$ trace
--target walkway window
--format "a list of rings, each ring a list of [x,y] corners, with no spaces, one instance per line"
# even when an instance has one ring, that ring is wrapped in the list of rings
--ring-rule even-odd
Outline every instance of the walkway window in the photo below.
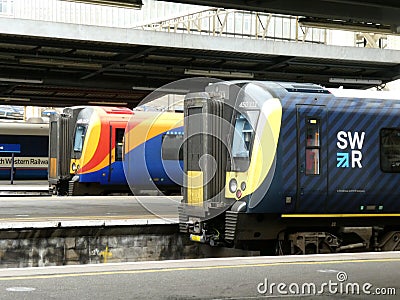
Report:
[[[4,15],[8,15],[12,14],[13,10],[13,8],[14,4],[12,0],[0,0],[0,14]]]
[[[386,129],[381,129],[380,134],[380,160],[381,168],[383,172],[400,173],[400,128],[384,128]]]
[[[122,161],[123,151],[123,141],[125,129],[121,128],[116,128],[115,133],[115,161]]]
[[[182,148],[183,140],[183,133],[178,132],[174,132],[172,133],[168,133],[163,135],[162,140],[162,159],[165,160],[183,160],[183,146]]]
[[[320,175],[320,120],[313,118],[307,118],[306,131],[306,175]]]

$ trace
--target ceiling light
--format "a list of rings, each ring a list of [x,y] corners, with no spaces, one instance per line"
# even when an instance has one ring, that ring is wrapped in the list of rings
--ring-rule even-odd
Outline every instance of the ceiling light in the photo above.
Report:
[[[90,4],[112,6],[128,8],[134,8],[139,9],[141,8],[143,4],[141,0],[92,0],[65,0],[67,1],[74,2],[78,2]]]
[[[204,70],[192,69],[185,69],[184,74],[189,75],[208,76],[223,77],[236,78],[249,79],[254,78],[254,73],[241,72],[221,71]]]
[[[376,85],[378,85],[382,84],[382,80],[365,79],[349,78],[329,78],[329,82],[332,83],[354,84]]]
[[[25,98],[9,97],[0,97],[0,100],[2,100],[6,102],[13,101],[28,102],[31,100],[29,98]]]
[[[99,105],[110,105],[121,106],[125,106],[129,103],[125,102],[116,102],[100,101],[89,101],[88,104]]]
[[[376,33],[387,34],[392,34],[396,32],[390,25],[361,23],[359,22],[349,22],[341,20],[336,20],[313,18],[309,18],[303,17],[305,18],[299,18],[299,24],[303,26],[319,28],[326,29],[338,30],[338,29],[342,30],[364,32]]]
[[[64,67],[87,68],[88,69],[98,69],[102,68],[102,65],[98,63],[85,62],[75,61],[71,61],[55,59],[38,59],[24,58],[19,60],[20,63],[32,64],[49,66],[56,66],[61,68]]]
[[[30,79],[16,78],[0,78],[0,82],[8,82],[25,83],[43,83],[43,80]]]
[[[151,91],[158,92],[174,94],[185,94],[189,92],[190,90],[183,89],[165,88],[147,87],[133,86],[132,89],[135,90]]]

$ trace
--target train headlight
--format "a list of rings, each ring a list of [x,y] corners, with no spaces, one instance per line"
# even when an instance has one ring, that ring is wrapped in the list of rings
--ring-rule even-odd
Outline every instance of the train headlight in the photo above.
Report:
[[[241,184],[241,190],[244,191],[245,191],[246,187],[247,187],[245,182],[243,181]]]
[[[230,180],[229,185],[229,189],[231,193],[235,193],[237,189],[237,186],[238,188],[237,182],[235,178],[234,178]]]
[[[77,169],[77,167],[75,163],[73,163],[72,166],[71,166],[73,171],[76,171]]]

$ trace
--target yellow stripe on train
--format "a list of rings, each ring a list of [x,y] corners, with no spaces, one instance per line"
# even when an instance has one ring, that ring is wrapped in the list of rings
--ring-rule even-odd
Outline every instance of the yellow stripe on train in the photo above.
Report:
[[[282,214],[281,217],[284,218],[348,218],[367,217],[400,217],[400,214],[389,214],[385,213],[381,214],[372,213],[370,214]]]
[[[264,103],[259,118],[258,127],[254,132],[261,132],[261,134],[256,135],[254,139],[252,153],[250,154],[251,160],[248,170],[245,172],[228,172],[226,184],[225,195],[228,198],[236,198],[236,194],[229,191],[229,183],[230,179],[235,178],[239,184],[242,182],[246,182],[246,190],[242,192],[241,197],[251,194],[258,189],[265,179],[269,172],[274,172],[273,163],[275,158],[281,125],[282,113],[282,108],[280,100],[276,98],[272,98]]]
[[[203,191],[204,187],[203,186],[204,182],[203,177],[203,172],[201,171],[188,171],[187,174],[188,185],[187,192],[187,200],[189,205],[196,206],[202,206],[203,204]]]
[[[141,112],[136,112],[131,119],[134,118],[140,123],[131,129],[125,135],[125,147],[124,151],[127,153],[142,144],[148,140],[161,134],[166,131],[173,130],[183,126],[183,116],[180,114],[164,112],[156,112],[150,115],[148,111],[146,114],[141,114]],[[157,126],[152,126],[156,123],[157,121]]]

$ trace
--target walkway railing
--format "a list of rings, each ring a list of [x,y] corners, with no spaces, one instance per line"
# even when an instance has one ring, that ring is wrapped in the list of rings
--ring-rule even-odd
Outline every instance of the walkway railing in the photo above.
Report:
[[[327,43],[327,30],[323,29],[300,26],[298,17],[237,10],[228,10],[216,8],[212,8],[200,12],[136,27],[145,30],[149,30],[202,35],[220,36],[244,38],[270,40],[298,41],[316,43]]]

